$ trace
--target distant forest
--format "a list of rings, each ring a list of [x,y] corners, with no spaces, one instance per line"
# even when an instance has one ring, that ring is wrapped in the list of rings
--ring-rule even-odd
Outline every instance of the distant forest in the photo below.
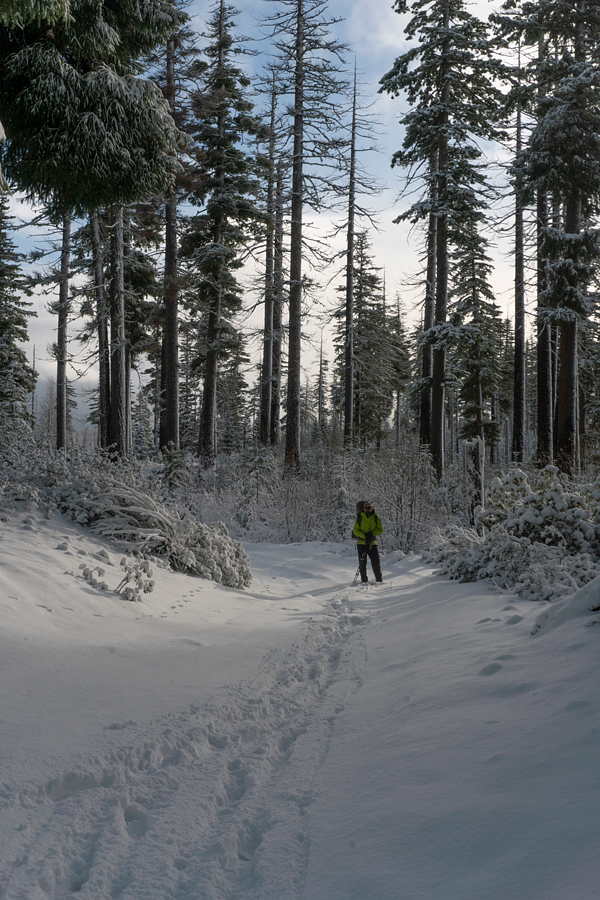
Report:
[[[294,478],[325,447],[332,461],[360,453],[367,466],[379,454],[411,454],[421,479],[425,460],[436,483],[464,464],[483,499],[484,474],[517,466],[555,467],[573,479],[597,468],[600,451],[600,346],[598,296],[600,180],[600,0],[509,1],[485,22],[462,0],[395,0],[408,49],[381,78],[379,89],[397,99],[403,139],[392,160],[408,201],[398,218],[412,224],[419,239],[421,320],[408,328],[401,301],[387,295],[384,275],[373,250],[373,202],[378,184],[361,160],[377,135],[352,64],[352,48],[339,42],[325,0],[266,0],[262,31],[269,38],[260,75],[250,77],[243,57],[253,46],[236,32],[236,11],[222,0],[213,3],[203,34],[194,34],[183,3],[160,0],[4,0],[0,5],[0,117],[5,135],[1,156],[4,197],[0,205],[0,405],[3,415],[30,424],[37,438],[62,451],[72,443],[70,362],[75,353],[99,374],[91,411],[99,448],[129,459],[193,457],[201,473],[251,450],[270,456],[283,474]],[[23,351],[32,306],[26,297],[41,287],[54,289],[56,392],[33,417],[31,399],[37,375]],[[58,265],[44,267],[40,248],[36,277],[16,249],[6,192],[18,191],[57,232]],[[504,319],[493,292],[490,244],[500,192],[512,213],[500,224],[511,233],[515,320]],[[321,355],[317,378],[305,377],[303,335],[322,285],[337,264],[336,305],[319,322],[334,344],[333,359]],[[310,213],[330,213],[345,244],[341,257],[306,226]],[[250,338],[244,319],[250,297],[262,316],[257,379],[251,379]],[[486,148],[501,146],[507,158],[502,178],[491,177]],[[132,396],[131,371],[140,372],[142,388]]]

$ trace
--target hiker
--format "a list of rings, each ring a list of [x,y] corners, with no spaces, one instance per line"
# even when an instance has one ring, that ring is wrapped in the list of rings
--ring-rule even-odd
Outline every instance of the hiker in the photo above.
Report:
[[[368,579],[366,570],[367,562],[367,555],[369,556],[375,577],[377,582],[382,582],[382,576],[376,538],[383,533],[381,519],[377,514],[372,503],[365,501],[362,505],[362,510],[358,511],[352,535],[357,539],[357,548],[359,560],[359,569],[362,582],[367,583]]]

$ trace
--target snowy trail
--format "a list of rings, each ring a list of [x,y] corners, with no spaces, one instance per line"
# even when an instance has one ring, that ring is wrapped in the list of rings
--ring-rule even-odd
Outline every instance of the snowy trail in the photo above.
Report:
[[[557,609],[553,626],[531,633],[542,606],[498,593],[485,584],[462,584],[439,578],[419,557],[392,553],[383,558],[384,585],[350,587],[356,559],[353,545],[249,545],[255,579],[247,593],[156,568],[157,589],[140,604],[124,603],[115,593],[93,591],[77,574],[78,558],[107,560],[107,581],[117,584],[119,556],[76,524],[28,516],[14,519],[0,533],[0,900],[63,900],[76,896],[98,900],[502,900],[598,900],[600,708],[599,627],[589,608],[600,605],[600,578],[579,601],[577,617]]]
[[[311,842],[305,813],[312,801],[315,775],[327,754],[331,732],[347,698],[360,687],[365,660],[363,629],[366,619],[348,610],[349,589],[336,596],[324,615],[312,618],[299,641],[268,653],[254,679],[222,691],[225,696],[158,721],[154,738],[136,747],[124,747],[103,757],[95,757],[45,784],[2,792],[0,806],[10,810],[16,826],[11,846],[4,849],[0,878],[0,896],[5,900],[60,900],[72,896],[133,900],[219,898],[256,898],[261,900],[301,898]]]

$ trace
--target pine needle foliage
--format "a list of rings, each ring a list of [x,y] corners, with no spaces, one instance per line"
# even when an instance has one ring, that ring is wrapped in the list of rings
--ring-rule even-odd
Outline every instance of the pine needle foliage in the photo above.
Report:
[[[45,19],[22,26],[0,27],[0,114],[8,140],[4,153],[5,173],[17,186],[57,216],[69,208],[79,213],[105,206],[130,203],[153,195],[169,187],[178,167],[176,157],[178,134],[167,105],[156,85],[136,77],[139,57],[165,38],[185,16],[173,4],[157,0],[118,3],[108,0],[91,4],[82,0],[72,0],[70,18],[54,24]]]

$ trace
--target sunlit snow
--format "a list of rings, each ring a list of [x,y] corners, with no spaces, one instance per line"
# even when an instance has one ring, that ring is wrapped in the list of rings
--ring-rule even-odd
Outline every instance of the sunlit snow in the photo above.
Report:
[[[120,552],[59,515],[19,511],[0,525],[0,896],[5,900],[64,900],[69,897],[133,900],[595,900],[599,897],[600,614],[588,611],[600,602],[600,588],[594,581],[572,598],[549,607],[490,591],[485,583],[463,584],[440,578],[416,556],[384,555],[384,584],[351,588],[357,557],[351,544],[246,545],[255,577],[245,592],[153,566],[154,591],[131,603],[114,592],[122,577]],[[108,590],[99,590],[83,579],[80,564],[103,569]]]

